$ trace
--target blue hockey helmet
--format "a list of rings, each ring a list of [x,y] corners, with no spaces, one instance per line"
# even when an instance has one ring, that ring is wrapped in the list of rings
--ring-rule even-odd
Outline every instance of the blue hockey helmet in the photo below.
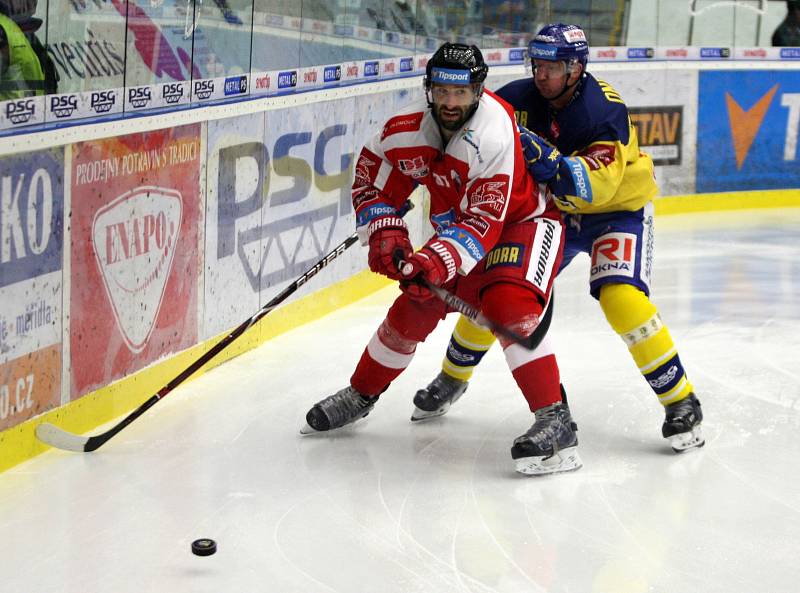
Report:
[[[531,61],[536,59],[552,61],[579,62],[585,68],[588,61],[588,45],[585,33],[579,26],[559,23],[545,25],[528,44],[528,56]]]

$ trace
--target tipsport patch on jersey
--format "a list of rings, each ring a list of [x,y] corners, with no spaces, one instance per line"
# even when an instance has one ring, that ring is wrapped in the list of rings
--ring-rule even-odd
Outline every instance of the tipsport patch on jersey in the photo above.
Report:
[[[618,232],[605,234],[593,244],[591,258],[591,281],[609,276],[621,276],[633,278],[635,269],[637,253],[637,238],[635,234]]]
[[[487,271],[493,268],[504,266],[521,267],[525,261],[525,245],[518,243],[508,243],[495,246],[486,257],[485,270]]]

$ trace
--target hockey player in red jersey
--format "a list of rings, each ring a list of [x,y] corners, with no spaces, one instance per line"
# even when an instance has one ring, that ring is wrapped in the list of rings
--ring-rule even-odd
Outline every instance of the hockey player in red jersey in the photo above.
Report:
[[[364,146],[357,161],[352,196],[362,243],[369,245],[369,268],[399,282],[402,291],[367,346],[347,386],[314,405],[308,413],[303,433],[333,430],[365,417],[394,379],[409,365],[416,349],[449,311],[418,279],[444,288],[479,308],[485,316],[527,337],[533,332],[550,297],[553,278],[561,262],[563,226],[559,212],[527,172],[514,115],[510,106],[482,87],[488,70],[478,47],[446,43],[436,51],[427,65],[425,81],[426,97],[388,120],[379,133]],[[566,402],[562,401],[558,367],[547,338],[532,352],[499,336],[507,363],[537,422],[513,443],[512,456],[520,473],[541,474],[577,469],[581,464],[577,451],[576,429]],[[418,183],[430,191],[430,220],[436,233],[415,253],[399,209]],[[406,263],[398,270],[398,254]]]

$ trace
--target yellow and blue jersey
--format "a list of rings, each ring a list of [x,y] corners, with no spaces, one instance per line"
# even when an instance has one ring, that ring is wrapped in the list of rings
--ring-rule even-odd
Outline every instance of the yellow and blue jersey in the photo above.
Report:
[[[657,190],[650,156],[640,151],[635,127],[631,123],[627,108],[618,93],[608,84],[585,72],[570,103],[556,112],[542,96],[531,78],[520,79],[504,86],[495,93],[513,106],[518,123],[553,143],[564,156],[557,177],[548,183],[556,198],[559,208],[567,213],[590,214],[638,210],[655,197]]]

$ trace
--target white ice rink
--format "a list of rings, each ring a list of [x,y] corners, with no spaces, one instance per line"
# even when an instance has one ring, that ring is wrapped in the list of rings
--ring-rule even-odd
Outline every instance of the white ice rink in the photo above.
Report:
[[[181,387],[94,454],[51,451],[0,475],[0,590],[4,593],[328,593],[521,593],[798,593],[800,580],[800,209],[678,216],[658,219],[653,299],[669,327],[704,407],[706,447],[676,456],[659,434],[663,411],[588,293],[588,258],[578,258],[558,280],[553,334],[579,435],[583,468],[574,473],[535,478],[515,474],[509,452],[512,441],[533,422],[497,347],[487,356],[463,399],[445,417],[426,423],[409,423],[412,394],[436,375],[455,316],[442,323],[365,422],[337,436],[298,436],[305,412],[314,402],[346,385],[357,360],[396,292],[393,287],[270,342]],[[220,551],[205,559],[190,554],[190,541],[204,536],[217,540]]]

